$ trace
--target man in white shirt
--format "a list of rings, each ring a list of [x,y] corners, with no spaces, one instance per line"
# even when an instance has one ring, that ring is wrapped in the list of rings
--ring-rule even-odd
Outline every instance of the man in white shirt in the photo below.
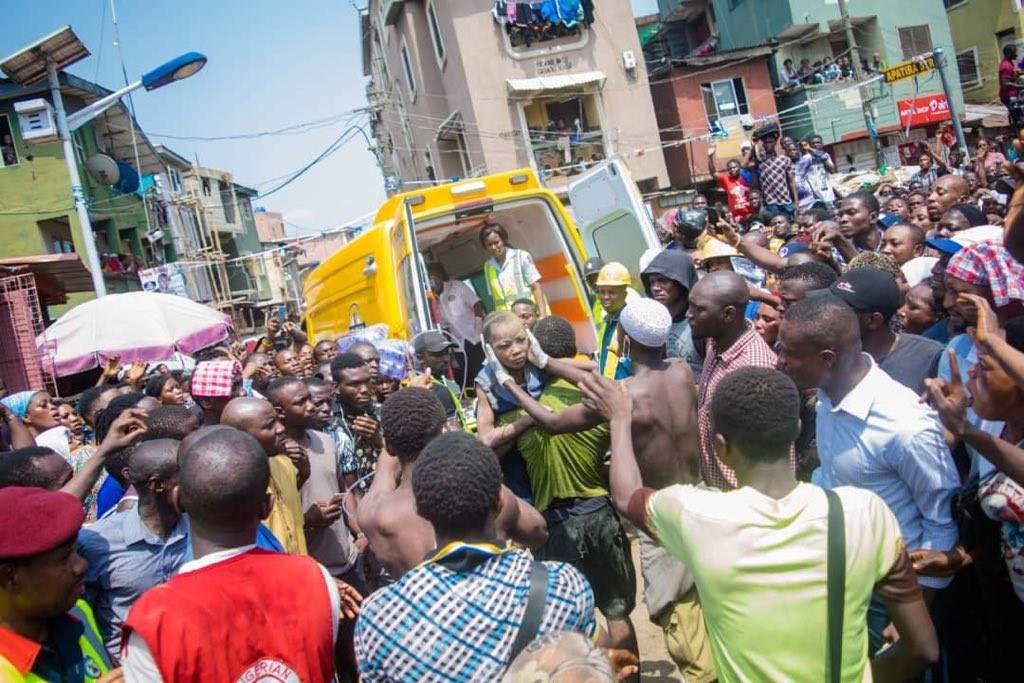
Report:
[[[935,411],[919,402],[917,395],[882,371],[868,354],[863,353],[856,313],[844,302],[828,292],[802,300],[788,307],[779,331],[781,367],[801,389],[818,388],[818,402],[816,418],[817,447],[821,465],[814,473],[813,482],[827,489],[839,486],[853,486],[874,492],[885,501],[899,523],[904,540],[911,551],[922,549],[945,551],[955,547],[959,533],[951,514],[951,500],[960,480]],[[875,648],[885,625],[883,612],[879,609],[868,615]],[[951,579],[918,577],[927,593],[947,587]]]
[[[485,309],[479,297],[473,289],[463,281],[450,279],[444,267],[439,263],[431,263],[427,267],[431,290],[437,302],[441,325],[455,340],[459,348],[466,356],[462,359],[457,359],[460,364],[465,363],[465,376],[471,379],[477,375],[484,362],[484,356],[481,340],[482,319],[485,315]]]
[[[775,369],[747,366],[722,378],[711,404],[716,455],[736,473],[738,487],[729,493],[694,485],[674,485],[657,491],[643,486],[632,443],[632,400],[624,385],[589,376],[581,385],[586,402],[610,421],[612,437],[610,479],[612,499],[619,510],[691,569],[700,595],[719,681],[829,681],[828,644],[828,495],[818,487],[796,481],[788,460],[792,444],[799,431],[800,396],[792,381]],[[843,486],[835,492],[844,517],[845,572],[839,681],[908,680],[939,655],[936,638],[894,516],[876,494]],[[865,609],[872,591],[882,597],[902,638],[892,647],[868,663]]]
[[[180,476],[176,496],[178,505],[187,511],[195,560],[184,564],[175,578],[146,592],[132,607],[125,624],[123,654],[125,677],[128,681],[219,680],[251,680],[273,671],[281,680],[329,681],[335,679],[334,650],[339,618],[355,619],[359,597],[347,586],[337,584],[324,567],[309,557],[266,552],[255,547],[256,530],[270,508],[268,459],[259,443],[247,434],[228,427],[217,426],[197,432],[181,443],[179,454]]]

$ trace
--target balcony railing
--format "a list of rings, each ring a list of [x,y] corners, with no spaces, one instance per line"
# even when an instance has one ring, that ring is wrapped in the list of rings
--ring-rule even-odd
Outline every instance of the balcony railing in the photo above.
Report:
[[[531,140],[531,149],[535,159],[537,168],[546,176],[566,175],[575,175],[598,163],[607,157],[602,131],[598,130],[577,134],[565,135],[549,134],[535,134]]]

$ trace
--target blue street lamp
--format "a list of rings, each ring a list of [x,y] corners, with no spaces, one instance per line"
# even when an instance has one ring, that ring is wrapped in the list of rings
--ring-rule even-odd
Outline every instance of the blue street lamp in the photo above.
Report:
[[[149,92],[174,81],[182,80],[195,74],[205,66],[207,59],[205,55],[195,52],[189,52],[178,57],[143,75],[141,81],[144,88]]]
[[[84,193],[78,171],[71,133],[114,105],[125,95],[139,88],[152,90],[195,74],[206,64],[207,58],[200,53],[188,52],[143,75],[141,79],[118,90],[69,115],[65,113],[57,72],[89,56],[88,50],[69,26],[64,26],[8,57],[0,60],[0,68],[13,82],[26,86],[45,80],[49,83],[56,120],[71,185],[72,197],[82,233],[87,264],[91,272],[95,293],[98,298],[107,294]]]

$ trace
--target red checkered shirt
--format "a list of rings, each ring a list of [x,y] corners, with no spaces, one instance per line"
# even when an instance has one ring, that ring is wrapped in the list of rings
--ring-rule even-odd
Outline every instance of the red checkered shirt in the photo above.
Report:
[[[759,175],[764,204],[792,204],[796,201],[792,198],[789,182],[789,174],[792,169],[792,160],[784,154],[777,154],[763,159],[758,163]]]
[[[195,397],[214,398],[233,397],[235,392],[237,382],[241,382],[241,368],[237,362],[231,360],[202,361],[196,365],[191,379],[190,390],[191,395]]]
[[[702,478],[707,485],[726,491],[736,488],[736,477],[734,471],[720,461],[714,453],[711,420],[711,408],[712,398],[719,382],[728,374],[737,369],[750,366],[757,367],[776,368],[777,357],[748,320],[747,331],[726,350],[719,354],[714,339],[708,339],[706,356],[700,380],[698,416],[702,458],[701,465]]]

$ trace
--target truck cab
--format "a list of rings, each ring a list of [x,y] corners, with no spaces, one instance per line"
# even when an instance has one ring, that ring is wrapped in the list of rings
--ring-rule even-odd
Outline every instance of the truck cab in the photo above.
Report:
[[[470,283],[488,311],[492,310],[482,269],[489,256],[478,238],[483,226],[499,223],[508,232],[510,245],[528,251],[541,275],[541,289],[553,314],[567,319],[574,326],[580,351],[586,353],[596,350],[596,332],[591,316],[591,298],[582,271],[588,255],[623,262],[637,278],[640,254],[657,244],[656,232],[622,161],[613,158],[579,179],[569,190],[576,221],[555,194],[541,185],[534,171],[526,169],[475,178],[392,196],[380,206],[370,228],[309,273],[304,289],[307,331],[312,340],[331,339],[369,324],[386,323],[391,337],[409,340],[421,331],[439,326],[426,274],[427,263],[441,263],[451,278]]]

